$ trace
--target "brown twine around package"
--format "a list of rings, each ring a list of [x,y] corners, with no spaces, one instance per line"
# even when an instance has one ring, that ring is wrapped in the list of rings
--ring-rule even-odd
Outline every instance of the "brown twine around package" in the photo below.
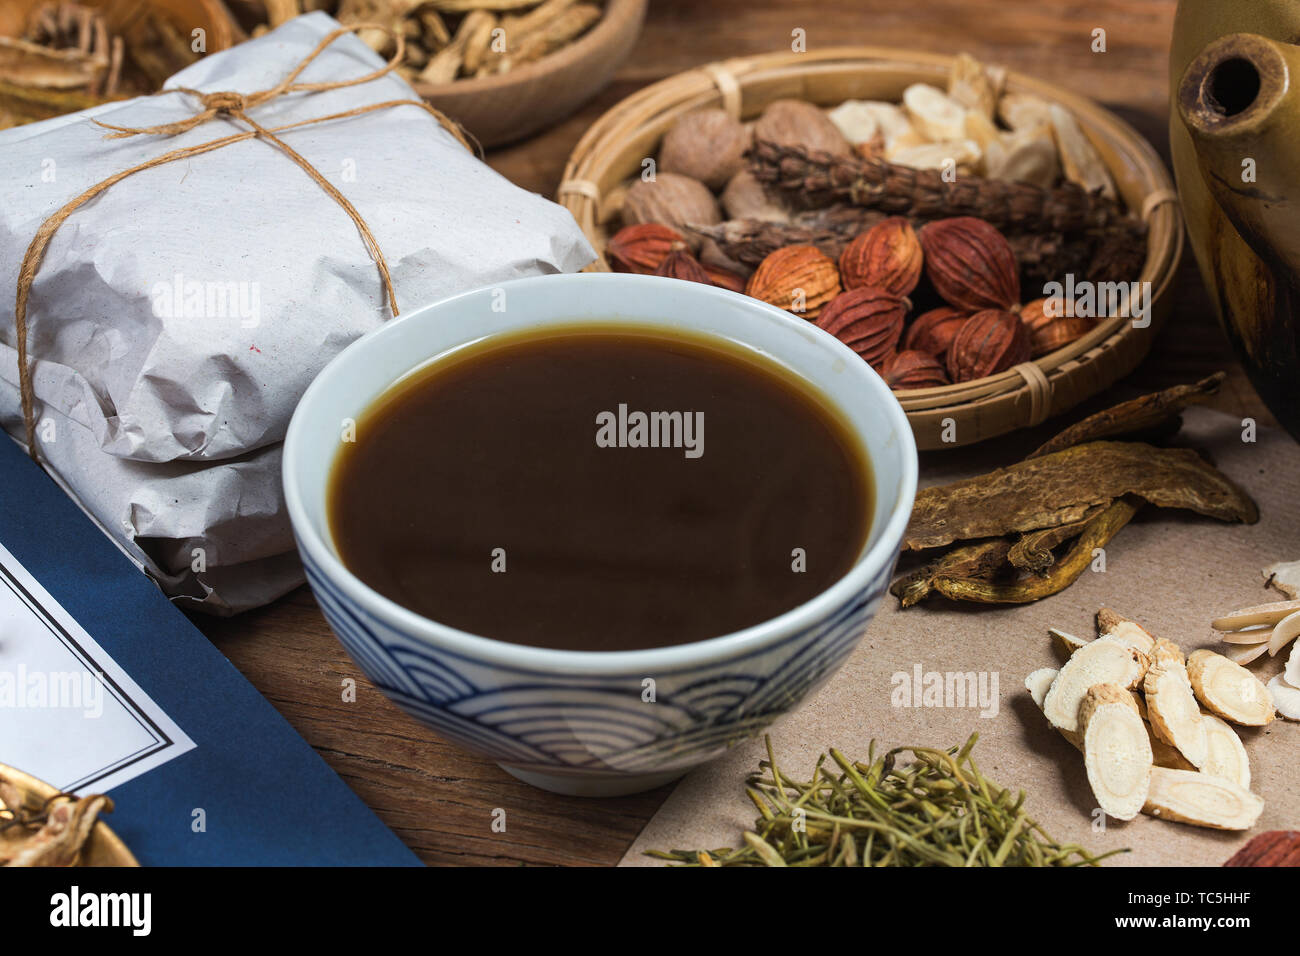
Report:
[[[27,306],[30,290],[47,248],[56,231],[74,211],[125,178],[141,171],[208,152],[251,138],[263,138],[280,149],[311,177],[352,219],[381,274],[386,300],[393,316],[399,315],[389,269],[373,234],[354,205],[311,164],[275,134],[292,129],[404,105],[416,105],[430,114],[470,151],[477,151],[457,124],[423,100],[391,100],[267,129],[250,118],[246,111],[287,93],[324,91],[366,84],[389,73],[402,63],[406,42],[401,34],[382,24],[368,23],[339,28],[327,35],[276,87],[247,94],[226,91],[206,93],[183,87],[166,88],[153,95],[183,93],[197,98],[204,108],[193,116],[172,123],[142,128],[122,127],[94,120],[95,124],[113,131],[105,138],[116,139],[140,135],[173,135],[184,133],[220,116],[246,123],[251,129],[193,146],[176,149],[119,172],[94,185],[56,211],[39,227],[20,264],[15,310],[15,330],[21,404],[30,457],[39,462],[32,377],[27,354]],[[385,66],[355,79],[317,83],[294,83],[303,70],[340,36],[366,29],[379,29],[395,39],[396,51]]]

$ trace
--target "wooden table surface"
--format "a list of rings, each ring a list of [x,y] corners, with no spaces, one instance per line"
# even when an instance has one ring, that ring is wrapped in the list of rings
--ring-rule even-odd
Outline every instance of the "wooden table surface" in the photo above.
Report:
[[[196,617],[197,624],[398,836],[429,864],[614,864],[665,797],[669,789],[620,799],[594,800],[554,796],[516,781],[490,762],[452,746],[400,711],[369,684],[332,635],[307,588],[301,588],[270,606],[227,621]],[[792,29],[805,29],[809,48],[856,43],[974,55],[1092,95],[1131,123],[1167,157],[1166,69],[1175,0],[1094,0],[1088,3],[1035,0],[828,0],[804,2],[652,0],[642,38],[612,84],[577,115],[526,142],[492,152],[487,161],[520,186],[553,197],[569,152],[588,125],[625,96],[656,80],[711,60],[789,48]],[[1225,410],[1271,422],[1238,365],[1227,361],[1228,349],[1188,254],[1176,284],[1173,314],[1144,363],[1111,396],[1150,391],[1227,367],[1230,376],[1216,403]],[[1092,30],[1106,30],[1107,53],[1091,52]],[[356,702],[343,702],[344,679],[357,679]],[[492,832],[493,810],[506,811],[505,833]]]

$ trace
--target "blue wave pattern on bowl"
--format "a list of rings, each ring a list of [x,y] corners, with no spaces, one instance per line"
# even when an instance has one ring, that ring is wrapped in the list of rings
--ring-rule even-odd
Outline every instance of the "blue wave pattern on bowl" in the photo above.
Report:
[[[882,598],[890,576],[888,572],[815,625],[747,653],[717,662],[648,673],[593,677],[547,673],[485,661],[445,649],[436,649],[387,625],[344,595],[305,557],[306,575],[332,629],[369,679],[402,708],[453,741],[511,766],[555,772],[640,773],[674,770],[696,765],[755,735],[825,682],[857,645]],[[655,702],[642,701],[644,678],[655,680]]]

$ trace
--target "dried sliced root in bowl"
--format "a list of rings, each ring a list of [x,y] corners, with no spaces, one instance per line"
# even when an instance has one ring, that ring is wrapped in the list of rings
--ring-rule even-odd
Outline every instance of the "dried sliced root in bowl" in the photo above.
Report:
[[[1221,631],[1234,631],[1254,625],[1275,625],[1288,616],[1300,610],[1300,600],[1274,602],[1239,609],[1211,622],[1213,629]]]
[[[1206,712],[1201,717],[1206,732],[1207,744],[1207,758],[1200,766],[1202,772],[1227,779],[1249,790],[1251,777],[1248,755],[1236,731],[1225,721],[1213,714]]]
[[[1153,755],[1146,729],[1130,692],[1117,684],[1097,684],[1088,689],[1079,707],[1079,723],[1081,730],[1086,773],[1099,807],[1115,819],[1130,820],[1139,814],[1146,802],[1153,764]]]
[[[1201,710],[1192,688],[1181,650],[1172,642],[1162,639],[1155,642],[1150,666],[1145,675],[1143,685],[1149,721],[1156,736],[1179,750],[1192,765],[1202,768],[1208,756],[1208,743],[1205,725],[1201,718]]]
[[[1290,684],[1285,680],[1283,675],[1279,674],[1270,679],[1267,688],[1278,715],[1288,720],[1300,721],[1300,689]]]
[[[1187,669],[1190,682],[1197,698],[1208,710],[1234,723],[1249,726],[1264,726],[1274,717],[1273,705],[1266,687],[1248,670],[1220,654],[1207,650],[1197,650],[1188,658]]]
[[[1247,830],[1256,823],[1265,806],[1262,799],[1237,783],[1201,772],[1154,767],[1151,772],[1148,794],[1143,812],[1156,817],[1210,828],[1228,830]]]

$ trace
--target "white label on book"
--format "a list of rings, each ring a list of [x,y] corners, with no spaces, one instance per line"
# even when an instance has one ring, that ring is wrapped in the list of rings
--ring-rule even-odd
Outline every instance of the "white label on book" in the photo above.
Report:
[[[0,761],[72,793],[106,792],[194,748],[194,743],[6,549],[0,545]]]

